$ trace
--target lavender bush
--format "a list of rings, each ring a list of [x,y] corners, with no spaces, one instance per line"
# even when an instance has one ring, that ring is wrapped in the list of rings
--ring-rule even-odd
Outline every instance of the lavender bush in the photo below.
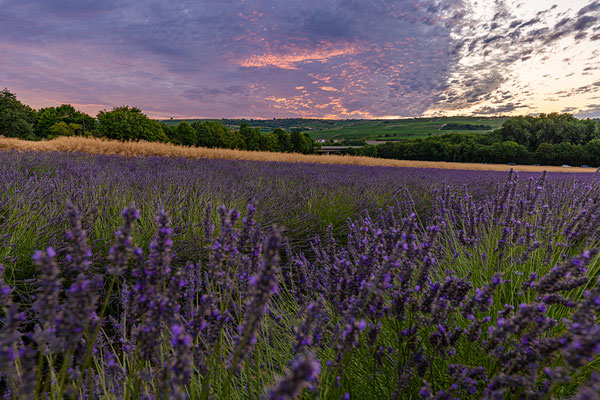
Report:
[[[435,171],[351,168],[314,166],[104,157],[17,154],[3,156],[0,219],[3,235],[0,246],[4,266],[0,288],[0,392],[7,398],[264,398],[268,399],[423,398],[447,399],[560,398],[595,399],[600,348],[600,255],[600,182],[597,176],[529,175]],[[121,226],[113,224],[117,206]],[[101,164],[108,172],[91,173]],[[472,180],[467,186],[460,183],[466,175]],[[215,209],[208,202],[227,205]],[[320,196],[319,187],[329,191]]]

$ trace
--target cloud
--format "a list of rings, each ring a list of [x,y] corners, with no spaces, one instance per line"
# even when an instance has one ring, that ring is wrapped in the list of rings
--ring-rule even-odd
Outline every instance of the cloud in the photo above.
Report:
[[[526,99],[531,96],[515,85],[520,79],[521,65],[531,59],[537,60],[541,63],[560,52],[556,46],[563,45],[564,41],[593,41],[598,39],[596,32],[600,18],[600,2],[595,1],[575,10],[560,8],[556,5],[539,11],[528,18],[522,18],[519,8],[510,8],[511,2],[497,0],[491,10],[486,10],[491,17],[487,20],[478,14],[465,22],[464,27],[454,33],[466,38],[459,51],[461,61],[453,66],[451,73],[451,85],[430,110],[435,112],[468,109],[473,112],[518,111],[514,106],[514,98]],[[481,110],[472,106],[498,101],[497,91],[513,85],[511,98],[502,100],[506,105],[505,110],[491,105]],[[562,91],[555,94],[567,96],[590,93],[596,90],[595,82],[575,89]],[[575,61],[568,57],[563,57],[563,63],[568,64]],[[565,72],[562,77],[573,75]],[[581,74],[586,73],[581,66]]]
[[[575,114],[574,115],[578,118],[599,118],[600,116],[600,104],[591,104],[580,110]]]
[[[505,104],[494,107],[492,106],[487,106],[479,108],[474,111],[474,114],[479,115],[501,115],[512,112],[520,108],[528,107],[525,105],[516,104],[510,103]]]
[[[176,2],[164,0],[0,0],[3,11],[0,15],[0,80],[36,107],[62,102],[78,102],[91,112],[121,104],[136,105],[155,116],[231,117],[235,116],[272,117],[361,117],[390,115],[417,116],[432,110],[451,111],[488,106],[499,109],[504,104],[521,104],[499,89],[510,80],[511,66],[540,55],[566,37],[591,42],[598,41],[600,2],[595,1],[568,12],[553,6],[527,16],[512,6],[512,2],[492,1],[488,21],[480,17],[473,1],[465,0],[432,0],[421,2],[398,0],[308,0],[300,2],[282,2],[274,0],[181,0]]]
[[[587,94],[594,93],[600,91],[600,80],[592,83],[568,90],[560,91],[555,94],[561,97],[569,97],[580,94]]]
[[[210,100],[222,102],[221,115],[250,114],[261,117],[302,115],[307,116],[418,115],[428,108],[445,82],[458,54],[447,52],[458,45],[457,39],[451,37],[452,27],[459,23],[464,10],[460,1],[433,2],[418,4],[393,0],[308,1],[299,4],[283,3],[274,0],[236,1],[182,1],[175,3],[166,0],[97,2],[65,0],[39,1],[11,1],[4,3],[6,12],[0,16],[0,50],[8,51],[17,63],[28,65],[42,54],[47,55],[43,72],[49,78],[38,80],[39,87],[27,87],[27,74],[34,73],[33,69],[18,70],[0,66],[0,78],[6,78],[10,72],[11,79],[26,90],[59,93],[66,99],[76,96],[77,89],[104,92],[102,98],[123,102],[133,85],[139,87],[131,101],[143,100],[142,109],[150,102],[155,110],[163,106],[166,112],[202,116],[218,108]],[[241,88],[237,97],[245,96],[249,104],[243,105],[225,99],[236,94],[226,91],[226,87]],[[305,91],[297,99],[289,92],[302,85]],[[272,98],[288,98],[275,109]],[[77,85],[68,84],[69,76],[76,76]],[[333,91],[321,88],[336,88],[336,97],[330,98]],[[329,77],[328,82],[314,76]],[[93,71],[101,64],[101,72]],[[128,89],[119,89],[121,83]]]

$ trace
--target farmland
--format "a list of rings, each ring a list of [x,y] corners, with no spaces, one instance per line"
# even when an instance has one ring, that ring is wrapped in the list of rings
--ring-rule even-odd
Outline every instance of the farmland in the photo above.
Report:
[[[383,159],[360,156],[320,155],[309,155],[294,153],[279,153],[260,151],[246,151],[230,149],[219,149],[198,147],[178,146],[168,143],[155,143],[142,141],[130,142],[123,142],[112,140],[76,137],[61,137],[50,140],[34,142],[10,138],[4,138],[0,136],[0,149],[22,151],[71,152],[78,152],[94,154],[133,156],[181,157],[196,159],[218,159],[237,160],[326,164],[421,168],[472,170],[477,171],[508,171],[514,167],[506,164],[493,164],[403,160]],[[548,166],[519,165],[518,169],[525,172],[578,172],[593,173],[595,169],[587,168]]]
[[[4,315],[0,331],[1,390],[16,398],[119,398],[160,397],[183,398],[385,398],[589,398],[596,393],[600,331],[596,320],[599,310],[600,183],[598,174],[498,172],[230,160],[7,150],[0,152],[0,262],[4,267],[0,298]]]
[[[313,139],[356,139],[379,140],[393,140],[423,138],[448,133],[472,132],[472,130],[458,129],[442,130],[443,126],[449,124],[484,125],[492,129],[477,130],[483,132],[500,127],[506,118],[487,117],[438,117],[434,118],[417,118],[378,120],[334,120],[312,119],[283,119],[261,120],[240,120],[228,119],[219,121],[232,129],[237,129],[242,121],[246,122],[252,127],[259,127],[267,133],[275,128],[304,131],[309,132]],[[177,124],[183,120],[164,120],[163,122],[169,124]],[[198,120],[187,120],[193,122]]]

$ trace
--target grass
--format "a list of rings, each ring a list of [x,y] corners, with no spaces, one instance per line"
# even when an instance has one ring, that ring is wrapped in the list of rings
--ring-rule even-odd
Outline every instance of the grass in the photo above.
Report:
[[[26,141],[13,138],[7,138],[0,136],[0,150],[70,152],[79,152],[92,154],[119,155],[134,157],[143,156],[178,157],[197,159],[215,159],[283,162],[350,165],[397,167],[428,168],[486,171],[507,171],[514,168],[524,172],[540,172],[544,171],[553,172],[596,172],[591,168],[581,168],[575,167],[569,168],[554,166],[533,166],[529,165],[515,166],[496,164],[460,163],[425,161],[396,160],[344,155],[306,155],[294,153],[279,153],[256,151],[249,151],[179,146],[164,143],[136,142],[121,142],[113,140],[77,137],[61,137],[47,141]]]

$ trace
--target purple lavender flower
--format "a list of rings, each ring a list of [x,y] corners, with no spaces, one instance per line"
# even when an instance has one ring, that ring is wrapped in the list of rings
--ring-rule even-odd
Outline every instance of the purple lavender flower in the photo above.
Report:
[[[154,286],[161,290],[165,288],[168,276],[171,270],[170,266],[171,260],[171,256],[170,252],[173,245],[173,242],[171,238],[172,230],[170,227],[170,219],[165,211],[162,208],[156,218],[158,225],[158,229],[154,239],[150,245],[150,249],[149,262],[147,266],[147,275]]]
[[[233,357],[231,367],[236,372],[239,363],[247,354],[256,340],[256,332],[263,316],[266,311],[270,298],[277,290],[277,277],[279,257],[279,250],[281,242],[279,231],[274,230],[267,242],[265,248],[264,259],[260,273],[253,282],[254,286],[252,298],[247,308],[247,312],[244,323],[240,328],[235,351]]]
[[[115,241],[109,252],[109,264],[107,267],[107,271],[110,275],[114,275],[118,276],[123,274],[125,268],[131,254],[133,224],[139,217],[139,213],[135,207],[132,205],[123,209],[123,224],[119,230],[115,233]]]
[[[593,373],[590,378],[587,384],[581,387],[578,392],[573,399],[576,400],[596,400],[600,391],[600,377],[597,373]]]
[[[69,301],[65,302],[56,320],[56,337],[64,351],[77,345],[90,325],[94,320],[103,280],[100,276],[96,275],[90,279],[86,278],[83,274],[79,274],[74,282],[69,288],[66,293],[67,297]]]
[[[289,400],[294,399],[301,395],[303,389],[309,384],[316,380],[320,371],[320,363],[310,354],[309,354],[301,358],[296,359],[292,364],[289,372],[287,376],[279,381],[273,388],[269,390],[265,398],[271,400]]]
[[[91,265],[89,259],[91,256],[91,252],[86,241],[86,232],[82,229],[81,220],[79,213],[71,201],[67,199],[66,206],[66,213],[70,230],[66,234],[68,240],[67,257],[71,270],[77,274],[80,273],[86,273]]]
[[[37,319],[40,327],[40,331],[36,339],[42,343],[49,343],[53,341],[58,310],[61,287],[61,281],[58,277],[59,271],[54,258],[56,254],[53,248],[49,247],[45,252],[37,251],[33,257],[34,262],[40,270],[40,275],[38,281],[38,288],[36,294],[36,299],[33,305],[33,309],[36,313]]]
[[[306,308],[303,321],[296,329],[296,335],[294,349],[295,354],[302,354],[305,350],[305,349],[317,344],[321,338],[321,333],[323,329],[323,324],[327,317],[323,306],[320,302],[314,303],[311,302]]]
[[[183,399],[187,397],[185,393],[185,388],[190,378],[192,371],[192,338],[181,325],[173,325],[171,328],[171,345],[173,348],[173,356],[171,361],[170,374],[170,384],[173,397]]]

